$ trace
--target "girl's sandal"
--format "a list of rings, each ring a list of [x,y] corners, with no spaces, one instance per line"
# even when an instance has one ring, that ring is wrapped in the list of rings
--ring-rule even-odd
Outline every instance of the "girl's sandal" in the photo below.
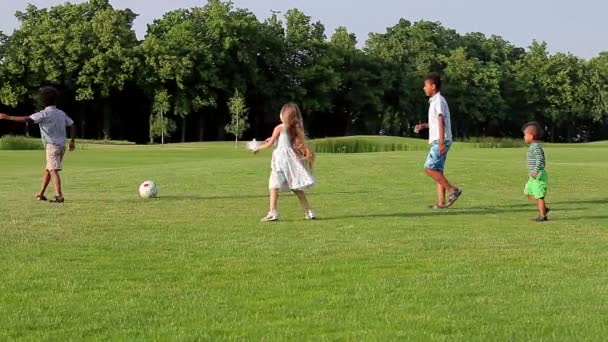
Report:
[[[48,199],[43,195],[37,195],[36,198],[39,201],[47,201]]]
[[[49,202],[53,203],[57,203],[60,204],[65,202],[64,197],[60,196],[55,196],[55,199]]]

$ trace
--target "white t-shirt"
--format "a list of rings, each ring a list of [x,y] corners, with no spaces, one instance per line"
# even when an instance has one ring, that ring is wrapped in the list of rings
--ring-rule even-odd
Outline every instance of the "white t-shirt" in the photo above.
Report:
[[[45,145],[51,144],[52,145],[65,146],[66,138],[66,127],[71,126],[74,124],[73,120],[68,117],[66,113],[58,109],[54,106],[50,106],[41,111],[30,116],[30,118],[34,123],[39,124],[42,140]]]
[[[451,126],[450,113],[449,108],[447,102],[443,96],[439,92],[432,96],[429,100],[428,122],[429,128],[429,144],[439,140],[439,125],[440,115],[443,117],[445,125],[445,142],[452,141],[452,133]]]

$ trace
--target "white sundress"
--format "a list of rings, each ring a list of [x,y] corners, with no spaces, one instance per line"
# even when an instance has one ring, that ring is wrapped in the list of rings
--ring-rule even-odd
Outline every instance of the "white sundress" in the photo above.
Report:
[[[299,158],[292,147],[289,134],[286,129],[282,127],[281,133],[274,147],[271,164],[271,172],[269,182],[269,189],[278,189],[282,192],[303,190],[313,186],[315,182],[310,169],[306,167],[304,162]]]

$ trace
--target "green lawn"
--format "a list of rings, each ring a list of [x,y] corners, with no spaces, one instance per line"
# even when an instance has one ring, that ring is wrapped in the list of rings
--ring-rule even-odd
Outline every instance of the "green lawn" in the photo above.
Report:
[[[528,221],[536,212],[521,194],[526,180],[525,149],[454,149],[448,160],[448,176],[464,189],[464,196],[451,211],[436,212],[426,208],[434,202],[434,184],[422,174],[425,151],[366,154],[319,155],[316,170],[318,184],[309,197],[321,219],[307,223],[293,195],[280,199],[282,221],[273,225],[257,222],[267,211],[268,153],[255,156],[226,144],[193,144],[158,147],[134,146],[90,146],[67,157],[64,175],[66,204],[59,206],[33,201],[43,163],[42,151],[14,152],[0,151],[0,339],[53,340],[197,340],[201,339],[300,340],[605,340],[608,329],[608,181],[608,145],[547,146],[552,221],[542,225]],[[137,197],[138,184],[150,178],[160,185],[160,199],[145,202]]]

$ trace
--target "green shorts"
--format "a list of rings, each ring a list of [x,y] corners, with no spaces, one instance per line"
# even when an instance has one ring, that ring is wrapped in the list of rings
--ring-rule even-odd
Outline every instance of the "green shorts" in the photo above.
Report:
[[[524,190],[524,194],[528,196],[532,196],[536,199],[543,199],[547,193],[548,179],[548,173],[544,170],[539,172],[537,178],[530,177],[526,185]]]

